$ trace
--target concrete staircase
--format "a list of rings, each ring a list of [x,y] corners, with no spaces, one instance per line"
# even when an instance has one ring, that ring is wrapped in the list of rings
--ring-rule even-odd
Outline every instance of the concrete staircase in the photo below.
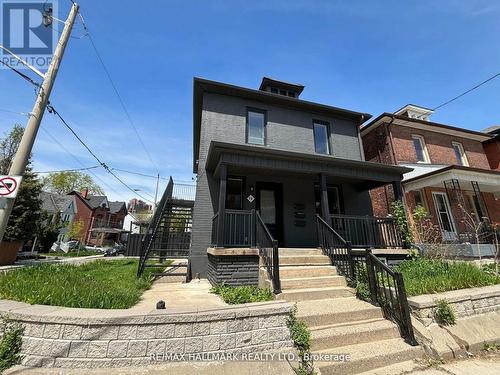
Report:
[[[355,297],[355,291],[347,286],[345,278],[337,274],[336,268],[332,266],[328,257],[323,255],[320,249],[310,249],[280,248],[280,271],[282,292],[276,298],[297,303],[299,317],[307,323],[312,333],[312,353],[337,354],[348,354],[351,360],[343,362],[315,362],[315,366],[323,374],[355,374],[413,359],[422,355],[421,348],[407,345],[400,336],[397,326],[383,317],[381,309]]]

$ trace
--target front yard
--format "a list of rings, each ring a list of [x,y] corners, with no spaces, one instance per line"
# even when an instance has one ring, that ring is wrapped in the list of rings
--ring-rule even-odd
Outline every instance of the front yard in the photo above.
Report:
[[[9,299],[34,304],[84,308],[121,309],[130,308],[138,302],[143,292],[151,287],[153,279],[151,274],[159,270],[154,268],[147,268],[142,277],[137,280],[136,275],[138,260],[97,260],[82,265],[62,264],[46,264],[16,269],[0,275],[0,299]],[[171,263],[165,262],[165,267]]]
[[[479,267],[473,263],[462,261],[450,262],[442,260],[420,257],[410,260],[406,260],[396,267],[396,270],[403,274],[404,282],[406,291],[409,296],[413,296],[425,294],[433,294],[448,291],[469,288],[500,284],[500,276],[496,275],[494,271],[494,265]]]

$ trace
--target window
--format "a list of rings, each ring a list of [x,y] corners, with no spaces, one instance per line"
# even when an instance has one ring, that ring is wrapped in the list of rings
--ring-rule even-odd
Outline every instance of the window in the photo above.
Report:
[[[227,181],[226,194],[226,209],[242,209],[243,201],[243,178],[236,178],[228,177]]]
[[[468,166],[468,161],[465,152],[461,143],[456,142],[452,142],[452,147],[454,151],[457,162],[458,165],[463,166]]]
[[[327,186],[328,201],[329,209],[329,214],[342,214],[343,210],[341,204],[341,194],[339,186]],[[316,213],[321,215],[321,193],[319,185],[315,185],[315,199]]]
[[[416,190],[412,193],[414,194],[415,206],[420,206],[426,208],[424,197],[421,190]]]
[[[414,145],[418,162],[424,163],[428,163],[430,162],[426,147],[425,142],[423,137],[419,135],[412,135],[412,138]]]
[[[325,154],[330,154],[329,139],[329,133],[328,124],[319,122],[314,122],[313,125],[314,136],[315,150],[316,153]]]
[[[265,143],[265,112],[261,111],[252,110],[248,110],[247,115],[247,143],[262,145],[266,144]]]

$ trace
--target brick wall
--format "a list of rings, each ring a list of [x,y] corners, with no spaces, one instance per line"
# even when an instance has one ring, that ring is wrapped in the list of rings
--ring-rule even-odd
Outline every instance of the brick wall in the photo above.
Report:
[[[490,141],[485,143],[483,143],[484,150],[488,159],[490,166],[491,169],[500,171],[500,141],[498,138],[494,141]]]
[[[208,265],[207,278],[212,285],[223,283],[233,286],[244,285],[253,285],[257,286],[259,282],[259,257],[255,255],[243,256],[245,255],[231,256],[216,256],[208,253]]]
[[[411,135],[420,135],[424,137],[431,163],[445,165],[456,164],[456,157],[452,145],[452,141],[460,142],[463,147],[469,163],[470,167],[490,169],[490,166],[481,142],[473,140],[435,132],[423,131],[417,129],[400,126],[391,126],[391,132],[393,139],[393,145],[398,163],[416,163],[417,159],[414,144]]]

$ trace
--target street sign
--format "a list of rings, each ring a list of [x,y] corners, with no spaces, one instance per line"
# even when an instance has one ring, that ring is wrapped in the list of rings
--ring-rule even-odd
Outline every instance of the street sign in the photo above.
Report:
[[[21,176],[0,176],[0,197],[7,198],[15,198],[17,195],[22,178]]]

